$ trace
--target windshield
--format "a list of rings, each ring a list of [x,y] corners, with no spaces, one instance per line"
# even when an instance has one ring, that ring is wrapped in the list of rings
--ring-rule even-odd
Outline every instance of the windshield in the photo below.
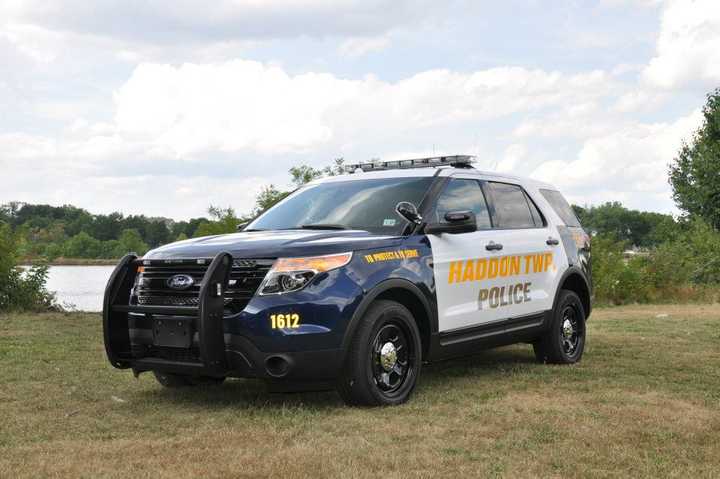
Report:
[[[376,234],[401,235],[408,222],[396,213],[395,206],[402,201],[410,201],[418,207],[433,180],[429,177],[424,178],[393,178],[358,180],[324,183],[303,187],[267,211],[247,226],[246,230],[270,230],[303,228],[322,229],[352,229],[365,230]]]

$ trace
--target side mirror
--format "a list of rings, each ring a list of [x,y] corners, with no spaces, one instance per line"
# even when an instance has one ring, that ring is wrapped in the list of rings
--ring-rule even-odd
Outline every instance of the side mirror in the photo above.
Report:
[[[237,225],[237,231],[242,231],[248,226],[249,222],[245,221],[247,222],[243,222]]]
[[[452,212],[448,212],[443,216],[446,222],[438,223],[428,224],[425,229],[426,234],[439,234],[444,233],[455,234],[473,232],[477,230],[476,215],[471,211],[454,211]]]
[[[416,206],[410,202],[401,202],[396,205],[395,211],[401,216],[412,223],[416,224],[420,224],[422,221],[422,217],[419,213]]]

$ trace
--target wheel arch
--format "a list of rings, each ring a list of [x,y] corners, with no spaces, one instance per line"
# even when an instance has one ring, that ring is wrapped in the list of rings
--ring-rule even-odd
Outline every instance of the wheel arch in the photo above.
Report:
[[[344,362],[350,342],[356,331],[358,323],[369,307],[375,300],[390,300],[398,302],[407,308],[413,316],[420,332],[423,352],[423,357],[426,358],[429,352],[432,332],[437,331],[437,317],[426,294],[417,286],[408,280],[402,279],[388,279],[378,284],[366,294],[355,311],[347,328],[342,343],[342,361]]]
[[[575,292],[579,297],[583,306],[586,319],[588,319],[592,310],[592,303],[589,283],[583,273],[579,268],[572,267],[566,271],[558,283],[559,285],[555,295],[553,306],[553,310],[555,310],[561,291],[565,289]]]

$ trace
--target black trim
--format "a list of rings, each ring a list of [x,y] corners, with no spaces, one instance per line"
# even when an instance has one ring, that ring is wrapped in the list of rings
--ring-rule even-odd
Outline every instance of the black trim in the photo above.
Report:
[[[444,347],[461,342],[474,340],[523,329],[541,326],[545,317],[545,313],[537,313],[529,315],[499,320],[477,326],[464,327],[439,333],[439,337],[440,345]]]
[[[582,280],[587,291],[588,297],[588,309],[585,313],[585,319],[588,319],[592,310],[592,291],[589,282],[583,270],[576,266],[570,266],[562,275],[558,283],[553,303],[553,310],[557,307],[563,284],[570,276],[575,275],[579,276]]]
[[[505,345],[535,341],[551,324],[553,312],[549,310],[544,312],[518,317],[494,321],[487,324],[447,331],[434,335],[431,341],[431,354],[429,360],[434,361],[443,360],[475,354],[483,350]]]
[[[114,270],[110,277],[105,290],[103,306],[103,327],[104,345],[108,359],[113,366],[120,369],[130,368],[131,346],[129,333],[127,313],[119,309],[128,304],[130,299],[130,293],[135,277],[136,271],[132,271],[135,267],[136,256],[132,254],[124,256]]]

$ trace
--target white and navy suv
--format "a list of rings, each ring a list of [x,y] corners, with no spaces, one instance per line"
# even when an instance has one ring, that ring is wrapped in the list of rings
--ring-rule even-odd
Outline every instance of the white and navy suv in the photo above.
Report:
[[[581,359],[585,342],[585,323],[591,311],[590,241],[563,196],[552,185],[508,175],[476,171],[469,156],[452,156],[350,166],[351,174],[320,179],[305,185],[249,223],[238,233],[180,241],[148,252],[142,259],[128,254],[114,270],[106,290],[104,308],[104,341],[109,360],[116,368],[131,368],[135,374],[151,370],[162,385],[172,387],[224,381],[226,377],[263,378],[275,389],[336,389],[347,403],[359,405],[388,405],[406,402],[416,385],[423,363],[476,353],[487,348],[521,342],[531,343],[539,362],[574,363]]]

